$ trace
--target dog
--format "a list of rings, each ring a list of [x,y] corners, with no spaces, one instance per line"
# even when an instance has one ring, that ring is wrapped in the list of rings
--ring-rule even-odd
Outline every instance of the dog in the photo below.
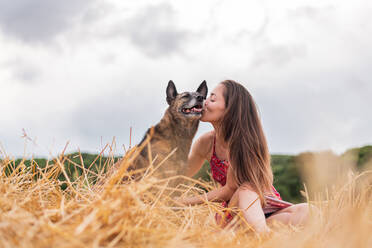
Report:
[[[153,159],[156,157],[157,164],[167,158],[153,173],[158,178],[165,178],[173,176],[186,174],[188,155],[191,147],[192,141],[197,131],[202,113],[203,103],[206,98],[208,91],[207,84],[205,80],[201,83],[195,92],[188,92],[178,93],[175,85],[171,79],[166,87],[166,100],[169,105],[159,123],[148,129],[141,142],[135,147],[140,147],[145,141],[150,143],[144,146],[138,156],[130,166],[128,170],[139,171],[145,171],[151,163],[149,160],[149,154]],[[121,163],[119,160],[113,167],[117,170]],[[174,186],[178,183],[174,180],[169,184]],[[134,178],[138,179],[141,175],[136,174]],[[170,155],[173,150],[174,153]]]

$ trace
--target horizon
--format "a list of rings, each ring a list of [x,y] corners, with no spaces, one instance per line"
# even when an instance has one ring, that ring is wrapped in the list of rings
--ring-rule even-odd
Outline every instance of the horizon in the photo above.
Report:
[[[39,155],[35,154],[29,155],[24,156],[24,155],[19,156],[9,155],[2,148],[1,141],[0,144],[0,158],[2,157],[6,158],[7,157],[13,159],[28,159],[26,160],[33,159],[52,159],[61,154],[68,155],[76,153],[80,154],[84,154],[97,155],[97,156],[102,153],[102,156],[109,157],[110,151],[110,143],[105,143],[101,150],[94,151],[90,150],[85,150],[80,148],[72,149],[68,149],[69,141],[65,145],[67,152],[63,152],[64,149],[54,154],[44,155]],[[348,151],[354,149],[359,149],[365,147],[371,147],[372,143],[368,143],[361,146],[357,146],[346,148],[345,150],[340,152],[336,152],[330,149],[316,150],[307,150],[301,151],[297,153],[274,153],[270,152],[271,156],[275,155],[286,156],[297,156],[301,154],[308,153],[315,153],[330,152],[338,156],[342,155]],[[112,153],[114,157],[121,157],[125,154],[124,145],[121,153],[116,151]],[[128,142],[128,146],[125,146],[126,152],[137,144],[131,143],[130,147]],[[34,142],[29,138],[24,136],[25,142]],[[115,142],[113,147],[117,147]],[[113,137],[113,141],[116,139]],[[104,150],[104,146],[106,149]],[[195,137],[194,140],[195,142]]]

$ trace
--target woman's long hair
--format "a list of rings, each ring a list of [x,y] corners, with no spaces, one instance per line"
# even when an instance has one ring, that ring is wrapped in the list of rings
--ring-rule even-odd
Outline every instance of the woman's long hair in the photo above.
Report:
[[[224,91],[225,107],[225,113],[220,125],[220,130],[224,141],[228,144],[229,156],[229,160],[239,187],[247,182],[259,196],[262,204],[265,204],[264,193],[272,192],[273,175],[270,163],[270,156],[267,143],[257,109],[256,105],[252,97],[246,88],[237,82],[230,80],[226,80],[221,82],[225,87]]]

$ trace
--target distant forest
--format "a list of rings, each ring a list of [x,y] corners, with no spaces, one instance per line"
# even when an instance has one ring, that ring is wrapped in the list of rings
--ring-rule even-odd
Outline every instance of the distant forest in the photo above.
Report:
[[[303,176],[304,161],[308,160],[320,153],[314,153],[309,152],[296,155],[271,155],[271,161],[274,177],[274,186],[280,193],[284,200],[296,203],[304,201],[303,195],[301,195],[301,191],[304,191],[304,182],[307,180]],[[70,180],[73,181],[83,174],[83,167],[95,173],[107,169],[107,164],[111,165],[120,158],[112,158],[101,156],[97,154],[81,153],[72,153],[64,156],[65,171]],[[366,146],[359,148],[354,148],[347,151],[339,157],[331,152],[322,152],[328,153],[335,157],[342,159],[343,161],[347,160],[355,166],[354,170],[358,171],[362,171],[368,168],[371,169],[372,155],[372,146]],[[11,173],[23,161],[27,168],[35,171],[37,166],[39,168],[44,168],[48,165],[55,164],[55,159],[48,161],[45,159],[36,158],[31,160],[18,159],[10,163],[4,172],[7,174]],[[203,167],[194,177],[208,181],[211,180],[210,173],[210,167],[208,161],[205,161]],[[63,173],[60,173],[58,178],[61,182],[62,189],[66,188],[66,179]],[[96,177],[93,175],[88,179],[94,183]]]

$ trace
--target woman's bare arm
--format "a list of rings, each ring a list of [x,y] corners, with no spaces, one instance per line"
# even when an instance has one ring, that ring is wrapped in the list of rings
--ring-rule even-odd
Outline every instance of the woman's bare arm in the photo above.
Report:
[[[215,189],[203,195],[200,195],[189,197],[179,199],[179,202],[183,205],[193,205],[200,204],[207,201],[218,201],[216,202],[228,201],[234,193],[234,189],[231,188],[226,185],[225,186]]]
[[[208,154],[211,148],[211,132],[204,134],[196,140],[192,146],[191,150],[188,157],[188,164],[186,174],[186,176],[191,177],[195,175],[200,169],[207,158],[207,154]]]
[[[237,186],[233,177],[232,170],[228,168],[227,176],[227,180],[225,185],[219,188],[213,190],[203,195],[198,195],[196,196],[179,199],[180,203],[184,205],[193,205],[200,204],[206,201],[229,201],[238,187]]]

